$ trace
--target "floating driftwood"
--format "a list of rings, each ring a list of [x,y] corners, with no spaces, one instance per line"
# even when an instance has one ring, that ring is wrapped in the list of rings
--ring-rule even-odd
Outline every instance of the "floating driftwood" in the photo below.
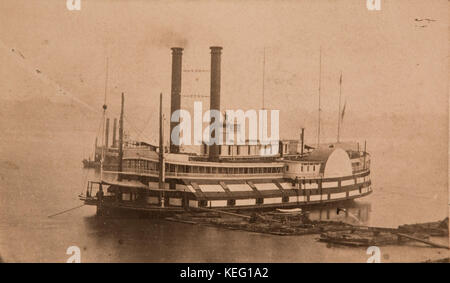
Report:
[[[412,233],[416,232],[425,233],[431,236],[448,236],[449,234],[449,219],[448,217],[441,221],[430,222],[415,224],[409,224],[398,226],[399,232],[406,233]]]
[[[448,218],[441,221],[421,224],[403,225],[398,228],[393,228],[373,227],[358,225],[358,226],[339,221],[313,221],[309,219],[309,213],[300,211],[274,211],[262,213],[243,213],[224,211],[208,208],[201,208],[201,212],[176,214],[176,215],[166,220],[190,224],[199,224],[223,228],[233,230],[237,230],[285,236],[320,234],[320,241],[336,244],[351,246],[392,245],[398,245],[413,241],[421,242],[434,247],[443,248],[449,247],[428,241],[430,236],[440,236],[445,234],[441,230],[447,228],[447,236],[448,234]]]
[[[440,244],[434,243],[430,241],[424,240],[426,239],[417,238],[413,236],[401,233],[396,233],[397,235],[402,237],[405,238],[416,241],[424,243],[434,247],[448,249],[450,249],[449,246],[442,245]]]
[[[330,243],[351,246],[377,246],[397,244],[402,244],[407,241],[411,240],[411,238],[406,238],[392,232],[381,231],[366,229],[352,229],[344,231],[321,233],[319,240]],[[418,235],[413,239],[428,239],[428,235]]]
[[[310,221],[307,213],[290,212],[286,213],[278,212],[277,211],[264,213],[252,213],[249,215],[241,213],[235,213],[213,209],[203,208],[202,212],[177,214],[173,217],[165,219],[172,221],[176,221],[184,223],[208,225],[233,230],[238,230],[277,235],[283,236],[296,235],[318,234],[329,231],[338,231],[348,229],[354,226],[336,221]]]
[[[450,258],[448,257],[444,258],[442,258],[434,260],[427,260],[421,263],[450,263]]]
[[[397,228],[388,228],[374,227],[356,226],[352,229],[348,231],[331,232],[321,234],[320,241],[328,242],[337,244],[358,246],[362,246],[400,244],[410,241],[415,241],[427,244],[433,247],[449,249],[449,246],[447,246],[432,242],[428,240],[430,236],[448,236],[448,218],[443,219],[445,220],[440,221],[406,225],[402,225]]]

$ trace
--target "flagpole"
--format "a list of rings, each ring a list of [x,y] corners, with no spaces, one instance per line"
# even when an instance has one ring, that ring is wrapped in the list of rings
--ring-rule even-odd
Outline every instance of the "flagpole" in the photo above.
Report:
[[[265,52],[266,50],[264,46],[263,57],[263,65],[262,82],[262,108],[264,111],[265,107],[265,75],[265,62],[266,56]]]
[[[161,207],[165,208],[165,196],[164,192],[165,186],[164,184],[165,180],[165,172],[164,151],[164,132],[163,123],[162,102],[162,93],[160,93],[160,97],[159,122],[159,171],[159,188],[161,191]]]
[[[341,70],[340,80],[339,97],[339,102],[338,119],[338,126],[337,139],[337,143],[341,142],[340,141],[340,135],[341,117],[341,104],[342,82],[342,72]]]

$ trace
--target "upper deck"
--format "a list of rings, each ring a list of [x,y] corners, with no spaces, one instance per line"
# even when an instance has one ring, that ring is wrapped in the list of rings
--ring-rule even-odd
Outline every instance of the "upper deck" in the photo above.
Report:
[[[352,152],[334,149],[325,152],[311,153],[306,155],[272,156],[249,159],[226,159],[216,162],[208,161],[200,156],[188,154],[165,154],[164,162],[165,166],[165,179],[206,179],[210,180],[245,179],[271,179],[275,178],[306,179],[318,179],[326,177],[343,176],[347,176],[370,169],[370,159],[367,153],[351,151]],[[158,157],[158,152],[149,150],[136,149],[125,151],[123,160],[122,175],[130,175],[154,177],[159,177],[160,163]],[[108,172],[111,173],[120,173],[118,172]]]

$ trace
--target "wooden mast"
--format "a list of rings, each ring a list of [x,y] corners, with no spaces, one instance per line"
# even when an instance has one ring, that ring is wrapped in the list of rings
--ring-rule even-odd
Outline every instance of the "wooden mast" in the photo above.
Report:
[[[102,148],[100,164],[100,180],[102,183],[103,179],[103,168],[105,153],[105,145],[106,147],[105,140],[105,133],[106,113],[107,107],[106,103],[107,95],[108,72],[109,63],[108,56],[106,59],[106,70],[105,83],[104,102],[103,107],[102,126]]]
[[[318,125],[317,144],[317,149],[319,149],[320,143],[320,139],[321,121],[321,69],[322,55],[321,48],[320,48],[319,67],[319,77],[318,96]]]
[[[159,173],[159,188],[161,191],[161,206],[164,207],[164,190],[165,172],[164,151],[164,136],[163,123],[162,102],[162,93],[160,93],[160,97],[159,122],[159,164],[160,168]]]
[[[102,147],[100,163],[100,180],[102,183],[103,179],[103,168],[105,153],[105,127],[106,113],[107,105],[105,104],[103,105],[102,124]]]
[[[124,94],[122,91],[121,102],[121,109],[119,123],[119,153],[118,160],[119,158],[118,173],[118,181],[122,181],[122,177],[121,173],[123,168],[122,162],[123,156],[123,125],[124,105]]]

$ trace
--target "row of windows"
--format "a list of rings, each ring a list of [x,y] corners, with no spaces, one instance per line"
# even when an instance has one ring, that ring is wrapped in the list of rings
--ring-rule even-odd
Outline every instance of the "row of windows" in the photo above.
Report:
[[[231,156],[238,155],[244,156],[245,155],[261,155],[261,151],[264,151],[266,155],[267,154],[278,154],[278,146],[266,145],[222,145],[218,147],[219,155]],[[208,152],[208,147],[205,145],[204,149],[204,153],[207,154]],[[287,145],[285,145],[285,152],[287,152]]]
[[[170,164],[166,163],[166,172],[193,173],[221,174],[254,174],[277,173],[283,173],[283,167],[252,167],[248,168],[230,167],[218,167],[202,166],[180,165]],[[134,170],[132,169],[141,170],[159,170],[159,163],[151,161],[143,160],[125,160],[125,169]],[[319,165],[311,163],[311,164],[300,165],[300,172],[315,172],[319,167]],[[286,166],[286,171],[289,172],[291,166]]]
[[[300,166],[300,171],[302,172],[306,172],[304,171],[308,172],[311,171],[315,172],[317,168],[318,169],[319,168],[319,164],[305,164]],[[290,166],[287,166],[286,169],[287,172],[289,172]]]
[[[198,203],[199,206],[202,207],[207,207],[208,203],[208,201],[206,200],[199,200]],[[236,204],[236,200],[234,199],[230,199],[228,200],[227,201],[227,206],[233,206]],[[264,198],[256,198],[256,204],[261,205],[259,204],[264,204]],[[286,203],[289,202],[289,198],[288,196],[284,196],[283,198],[282,196],[282,203]]]
[[[217,174],[258,174],[279,173],[283,173],[283,167],[251,167],[247,168],[235,167],[217,167],[201,166],[183,165],[171,164],[165,163],[165,171],[175,173],[194,173]],[[143,160],[126,160],[125,165],[125,171],[136,170],[136,171],[145,170],[159,170],[159,163],[151,161]]]

